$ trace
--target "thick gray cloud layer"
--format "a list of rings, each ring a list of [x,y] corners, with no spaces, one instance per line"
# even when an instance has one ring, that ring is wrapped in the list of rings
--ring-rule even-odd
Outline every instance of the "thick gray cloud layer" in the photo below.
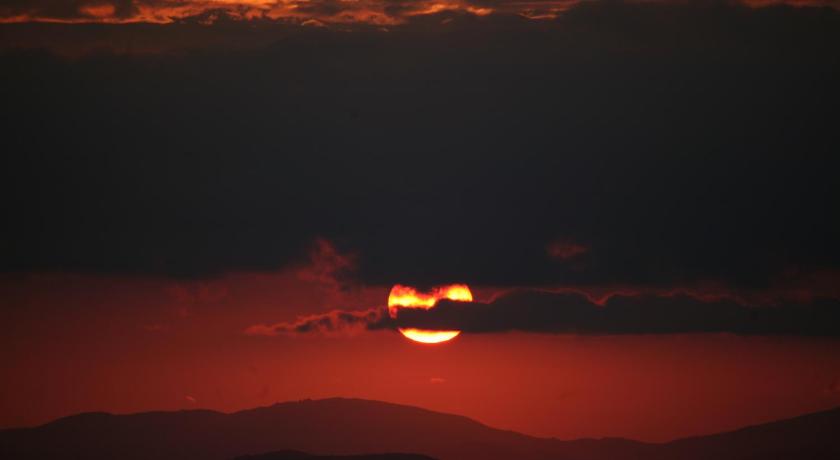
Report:
[[[760,289],[791,273],[840,269],[837,109],[840,104],[840,13],[828,8],[747,8],[718,3],[589,2],[571,9],[554,21],[533,21],[514,16],[431,15],[396,28],[314,28],[257,23],[141,25],[2,25],[3,43],[89,44],[115,47],[126,54],[101,52],[69,60],[40,51],[7,49],[2,55],[3,157],[0,167],[0,198],[6,223],[0,229],[0,271],[11,272],[47,270],[202,277],[235,270],[272,270],[299,262],[317,236],[357,255],[357,281],[367,284],[598,285],[673,285],[708,280]]]

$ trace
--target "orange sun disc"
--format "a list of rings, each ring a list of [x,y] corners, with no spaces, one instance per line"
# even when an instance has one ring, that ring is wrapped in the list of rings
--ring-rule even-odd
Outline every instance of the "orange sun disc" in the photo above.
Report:
[[[456,284],[438,287],[427,293],[419,292],[414,288],[397,284],[391,289],[388,300],[388,307],[390,316],[395,319],[400,308],[417,308],[432,309],[440,299],[469,302],[474,299],[468,286],[463,284]],[[399,332],[408,339],[421,343],[434,344],[448,341],[459,335],[461,331],[455,330],[430,330],[411,328],[399,328]]]

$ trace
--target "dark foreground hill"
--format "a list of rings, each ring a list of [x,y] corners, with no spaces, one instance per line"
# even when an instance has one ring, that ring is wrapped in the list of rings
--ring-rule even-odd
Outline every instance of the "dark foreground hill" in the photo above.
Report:
[[[564,441],[532,437],[509,431],[494,429],[464,417],[382,402],[351,399],[328,399],[285,403],[228,414],[203,410],[115,415],[103,413],[86,413],[60,419],[39,427],[0,431],[0,459],[122,459],[228,460],[240,456],[292,450],[323,455],[367,454],[381,452],[405,452],[425,455],[441,460],[703,460],[840,459],[840,409],[832,410],[716,435],[685,439],[663,444],[651,444],[619,439]]]
[[[380,454],[358,455],[312,455],[297,451],[279,451],[269,453],[253,455],[247,455],[238,457],[233,460],[435,460],[430,457],[421,455],[392,453]]]

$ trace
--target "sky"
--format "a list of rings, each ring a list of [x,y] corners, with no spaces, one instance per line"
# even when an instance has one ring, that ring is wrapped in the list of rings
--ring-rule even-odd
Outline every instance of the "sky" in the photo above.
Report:
[[[288,400],[341,396],[385,400],[465,415],[496,427],[561,438],[618,436],[653,441],[716,432],[840,405],[840,223],[837,212],[840,4],[833,1],[475,1],[244,2],[156,1],[76,2],[37,0],[7,2],[0,9],[0,42],[3,154],[0,165],[0,318],[6,327],[0,352],[0,427],[29,426],[81,411],[125,412],[203,408],[231,411]],[[433,309],[387,310],[389,290],[397,283],[423,291],[457,282],[470,286],[475,302],[439,301]],[[462,330],[454,340],[434,345],[411,342],[398,329]]]

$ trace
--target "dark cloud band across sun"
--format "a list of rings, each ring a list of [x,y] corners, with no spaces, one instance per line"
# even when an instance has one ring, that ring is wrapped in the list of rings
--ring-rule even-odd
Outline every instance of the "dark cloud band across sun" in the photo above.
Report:
[[[357,311],[333,311],[325,314],[302,317],[295,322],[253,326],[245,331],[250,335],[305,335],[309,334],[336,335],[356,334],[364,330],[395,330],[401,328],[416,328],[430,330],[454,329],[469,333],[531,332],[536,333],[597,335],[726,333],[740,335],[777,335],[823,337],[840,337],[840,300],[820,297],[809,302],[787,302],[771,305],[747,305],[730,298],[707,299],[687,294],[665,295],[649,294],[613,295],[601,303],[580,292],[551,292],[529,289],[521,289],[502,294],[488,302],[461,302],[442,300],[432,309],[405,309],[396,317],[388,316],[386,308]]]
[[[497,13],[518,15],[531,19],[553,19],[569,8],[586,0],[362,0],[350,2],[334,0],[77,0],[70,1],[54,0],[13,0],[0,7],[0,22],[12,23],[27,22],[104,23],[170,23],[192,19],[208,26],[222,17],[238,20],[252,20],[294,22],[310,25],[322,25],[330,23],[364,23],[382,25],[397,25],[413,17],[450,11],[479,16]],[[752,7],[782,5],[839,8],[840,4],[834,0],[742,0],[730,2]],[[660,0],[666,3],[672,0]]]

